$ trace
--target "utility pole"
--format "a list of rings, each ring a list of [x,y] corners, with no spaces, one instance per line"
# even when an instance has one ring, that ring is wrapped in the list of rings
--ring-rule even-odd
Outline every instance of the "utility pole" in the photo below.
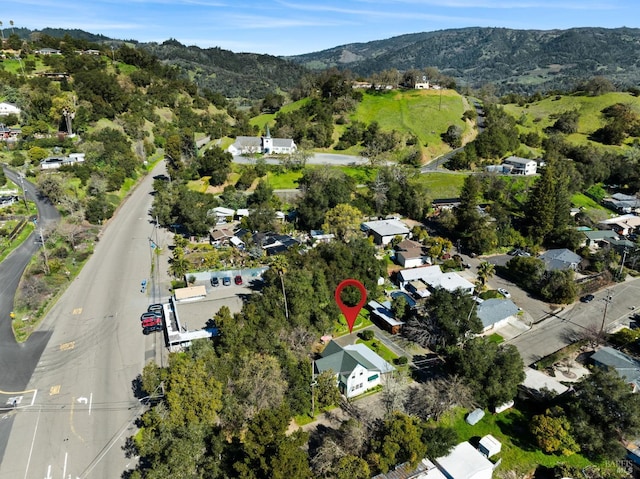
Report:
[[[598,338],[602,341],[604,329],[605,327],[606,317],[608,305],[612,302],[612,297],[608,288],[607,291],[606,296],[604,300],[605,304],[601,326],[598,336]]]
[[[314,418],[315,416],[315,386],[317,385],[317,381],[315,380],[314,373],[315,365],[315,361],[312,361],[311,370],[311,378],[312,378],[310,386],[311,386],[311,391],[312,395],[311,399],[312,405],[312,413],[311,417]]]
[[[620,267],[619,274],[619,278],[622,278],[623,269],[626,256],[628,252],[628,248],[627,250],[626,246],[623,252],[623,255]]]
[[[48,262],[48,254],[46,246],[43,235],[42,227],[39,227],[39,233],[41,244],[42,244],[44,261],[45,269],[45,273],[48,275],[50,272],[50,270]]]

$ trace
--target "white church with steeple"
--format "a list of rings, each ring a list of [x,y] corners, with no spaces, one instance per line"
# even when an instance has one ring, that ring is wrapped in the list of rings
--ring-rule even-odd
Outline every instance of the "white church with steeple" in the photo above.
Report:
[[[266,155],[275,154],[290,154],[296,151],[297,147],[293,139],[272,138],[269,127],[267,125],[265,135],[260,137],[238,136],[233,144],[226,150],[233,155],[254,154],[260,153]]]

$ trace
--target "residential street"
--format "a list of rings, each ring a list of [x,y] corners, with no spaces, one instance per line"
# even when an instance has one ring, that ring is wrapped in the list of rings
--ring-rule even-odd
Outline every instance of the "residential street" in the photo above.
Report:
[[[143,409],[134,393],[134,381],[148,360],[163,361],[164,341],[160,333],[143,336],[138,317],[150,304],[168,296],[168,279],[166,275],[166,256],[161,256],[153,270],[160,275],[152,275],[151,262],[155,262],[150,245],[151,235],[165,254],[168,250],[163,230],[159,230],[157,239],[148,213],[151,203],[152,176],[164,171],[161,163],[144,178],[105,228],[93,255],[42,323],[39,334],[50,338],[28,384],[20,394],[23,398],[21,407],[8,415],[13,422],[5,454],[0,467],[0,478],[59,477],[112,479],[118,477],[135,459],[125,459],[122,448],[126,438],[136,430],[133,422]],[[140,284],[143,279],[149,280],[146,292],[141,293]],[[10,423],[4,418],[0,423]]]

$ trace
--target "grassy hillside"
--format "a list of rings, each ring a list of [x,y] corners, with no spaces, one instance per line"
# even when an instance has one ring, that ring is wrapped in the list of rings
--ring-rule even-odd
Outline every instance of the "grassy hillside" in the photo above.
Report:
[[[470,135],[472,128],[460,118],[467,107],[465,99],[453,90],[396,90],[387,92],[365,93],[355,112],[350,115],[350,121],[359,121],[368,125],[377,120],[382,130],[388,131],[395,130],[405,135],[415,135],[423,147],[424,155],[428,158],[433,158],[451,149],[441,141],[440,135],[445,132],[450,125],[457,125],[464,129],[464,135]],[[263,131],[266,124],[274,125],[276,114],[264,114],[251,119],[251,125],[258,125]],[[281,111],[285,112],[297,109],[304,105],[309,99],[305,99],[284,106]],[[333,137],[335,144],[348,125],[336,125]],[[347,154],[358,154],[361,147],[353,147],[338,153]],[[330,148],[323,151],[334,151]]]
[[[351,120],[358,120],[368,124],[374,121],[378,122],[383,130],[396,130],[402,133],[412,134],[418,137],[421,145],[426,146],[426,154],[431,158],[450,150],[448,146],[442,142],[440,135],[445,132],[450,125],[457,125],[463,128],[466,134],[469,127],[461,118],[465,110],[463,98],[456,92],[452,90],[398,90],[389,92],[365,94],[355,113],[351,116]]]
[[[578,126],[578,132],[567,136],[569,142],[577,144],[593,144],[605,147],[601,144],[588,139],[589,135],[605,124],[601,111],[607,107],[619,103],[630,105],[640,115],[640,98],[635,97],[628,93],[613,92],[598,96],[589,96],[571,95],[553,96],[534,103],[521,106],[510,104],[504,106],[505,110],[519,120],[520,129],[525,132],[534,131],[542,133],[544,129],[554,124],[555,120],[553,116],[571,110],[578,110],[580,114]],[[614,149],[618,150],[618,147],[608,147]],[[628,142],[633,141],[629,138]]]

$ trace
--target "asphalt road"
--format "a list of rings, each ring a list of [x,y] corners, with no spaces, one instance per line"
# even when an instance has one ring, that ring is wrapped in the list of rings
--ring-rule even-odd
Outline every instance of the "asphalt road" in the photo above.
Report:
[[[40,247],[34,242],[35,232],[0,264],[0,460],[3,457],[14,416],[4,414],[1,409],[7,407],[7,401],[14,396],[12,392],[24,390],[50,336],[48,332],[44,331],[33,334],[25,344],[17,344],[12,331],[10,314],[13,308],[15,294],[21,277],[26,266]],[[39,211],[38,224],[44,228],[57,221],[59,217],[59,213],[47,199],[41,197],[37,192],[36,187],[25,179],[21,181],[19,175],[8,168],[4,168],[5,175],[17,184],[24,186],[26,199],[35,201]]]
[[[613,286],[595,294],[595,299],[589,303],[575,303],[569,306],[539,323],[533,325],[531,329],[509,342],[518,348],[525,364],[529,365],[546,356],[579,339],[587,329],[598,329],[604,324],[605,331],[609,331],[621,325],[628,326],[630,322],[629,318],[634,311],[640,309],[640,282],[637,278]],[[607,303],[606,299],[609,295],[612,299]],[[607,309],[605,314],[605,304]]]
[[[105,228],[92,256],[83,269],[44,320],[40,335],[50,337],[30,381],[23,392],[20,407],[11,413],[13,427],[0,469],[0,478],[87,478],[118,478],[133,460],[125,458],[122,448],[126,437],[135,432],[133,421],[141,411],[140,403],[134,394],[133,383],[147,361],[162,357],[164,342],[161,334],[142,335],[138,317],[149,304],[168,296],[166,281],[151,274],[153,257],[149,239],[152,235],[161,247],[164,243],[161,231],[158,238],[147,213],[151,205],[152,175],[147,175]],[[166,256],[152,270],[161,273],[166,271]],[[145,293],[141,292],[140,283],[147,278],[149,284]],[[163,165],[158,165],[153,174],[163,172]]]

